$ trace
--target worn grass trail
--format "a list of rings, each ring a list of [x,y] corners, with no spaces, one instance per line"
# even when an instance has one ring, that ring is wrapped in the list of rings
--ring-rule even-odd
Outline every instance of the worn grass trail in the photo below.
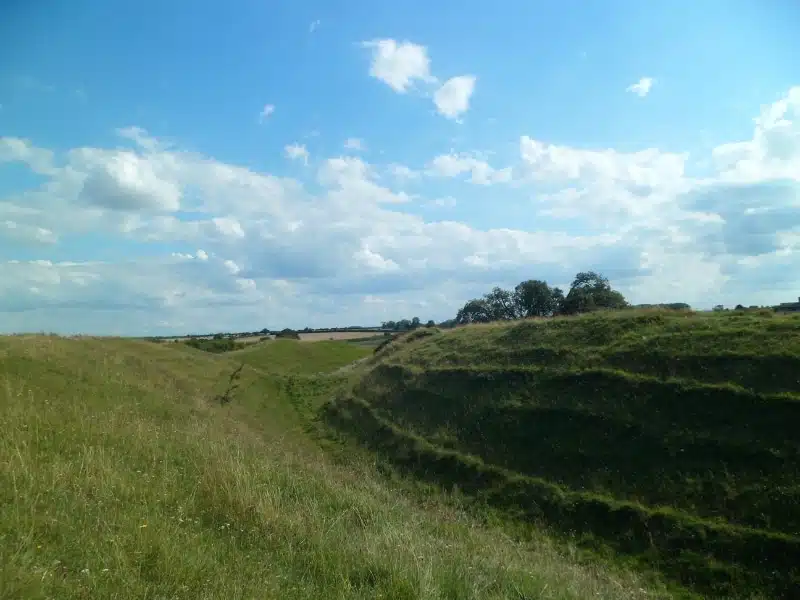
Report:
[[[242,356],[213,355],[175,345],[108,339],[64,339],[40,335],[0,339],[0,599],[90,598],[123,599],[345,598],[349,599],[652,598],[637,577],[581,564],[544,540],[526,544],[515,543],[499,531],[486,529],[449,503],[432,498],[424,505],[376,475],[371,463],[341,455],[335,462],[305,435],[305,416],[322,404],[342,380],[335,376],[267,375],[268,366],[253,359],[257,368],[244,367],[235,399],[223,407],[215,400]]]

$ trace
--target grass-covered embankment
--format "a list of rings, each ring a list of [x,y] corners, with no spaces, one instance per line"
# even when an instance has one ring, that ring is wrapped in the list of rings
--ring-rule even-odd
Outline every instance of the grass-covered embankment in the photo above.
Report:
[[[654,598],[634,576],[607,573],[565,557],[549,544],[523,545],[476,524],[470,517],[433,498],[422,508],[355,459],[333,461],[304,434],[303,411],[320,405],[341,381],[338,377],[264,374],[281,360],[270,354],[268,365],[249,355],[254,366],[243,367],[230,403],[218,402],[244,353],[211,354],[176,344],[157,344],[127,340],[22,336],[0,340],[0,599],[24,598],[319,599],[392,599]],[[337,361],[325,359],[307,370],[319,371]]]
[[[766,314],[693,315],[688,313],[623,312],[612,314],[468,327],[449,332],[416,332],[381,349],[359,382],[324,409],[329,421],[413,474],[448,487],[453,486],[517,518],[546,524],[596,549],[611,549],[705,595],[785,597],[800,590],[800,381],[800,319]]]

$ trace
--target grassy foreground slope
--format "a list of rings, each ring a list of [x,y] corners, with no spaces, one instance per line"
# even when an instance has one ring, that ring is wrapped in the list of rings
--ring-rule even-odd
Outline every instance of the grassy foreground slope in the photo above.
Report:
[[[591,547],[630,557],[707,596],[798,597],[800,588],[800,318],[751,313],[715,315],[628,311],[612,314],[467,327],[448,332],[419,330],[380,349],[358,383],[324,408],[328,421],[418,476],[463,491],[522,520],[545,523]]]
[[[89,598],[118,599],[363,598],[424,599],[489,598],[653,598],[633,576],[612,577],[565,558],[544,542],[531,549],[480,527],[462,513],[433,500],[425,510],[375,475],[368,464],[334,462],[303,434],[302,411],[321,404],[341,378],[265,375],[266,365],[244,368],[233,400],[223,406],[214,398],[225,391],[230,375],[240,363],[230,355],[214,355],[177,345],[109,339],[66,339],[42,336],[0,337],[0,599]]]

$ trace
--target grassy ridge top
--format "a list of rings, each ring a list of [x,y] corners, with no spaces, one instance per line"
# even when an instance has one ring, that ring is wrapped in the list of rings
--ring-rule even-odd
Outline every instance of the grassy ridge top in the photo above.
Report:
[[[548,544],[522,545],[479,526],[464,514],[434,499],[423,509],[357,461],[335,462],[303,434],[305,426],[295,400],[318,405],[334,391],[338,378],[267,374],[257,351],[249,355],[258,368],[244,367],[234,401],[222,406],[216,400],[242,357],[210,354],[180,346],[127,340],[26,336],[0,339],[0,553],[0,598],[174,598],[179,599],[242,598],[427,598],[652,598],[634,576],[613,577],[564,557]],[[313,370],[334,367],[323,360]]]
[[[394,341],[376,354],[358,383],[325,408],[329,421],[420,477],[459,488],[522,519],[539,522],[583,540],[589,547],[612,550],[655,568],[682,585],[713,596],[781,595],[800,589],[800,439],[795,430],[800,418],[800,317],[749,313],[707,314],[655,311],[623,312],[465,327],[450,331],[420,330]]]
[[[783,316],[768,312],[763,314],[751,313],[703,314],[669,311],[624,311],[545,320],[530,320],[463,327],[432,338],[424,329],[409,337],[414,344],[396,344],[386,350],[385,362],[431,367],[466,366],[470,367],[505,366],[557,369],[607,367],[664,377],[672,376],[707,382],[732,383],[759,390],[800,392],[800,376],[793,370],[800,354],[800,315]]]

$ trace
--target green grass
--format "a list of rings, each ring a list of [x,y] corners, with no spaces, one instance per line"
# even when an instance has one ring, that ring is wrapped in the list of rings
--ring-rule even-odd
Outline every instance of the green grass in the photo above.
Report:
[[[343,341],[327,341],[305,342],[293,340],[275,340],[258,343],[229,354],[230,360],[236,360],[266,371],[283,374],[309,374],[328,373],[344,367],[357,360],[369,356],[371,352],[370,348]]]
[[[660,592],[626,571],[605,569],[581,560],[541,536],[523,543],[477,522],[454,503],[434,496],[423,500],[377,474],[374,465],[357,454],[330,455],[306,434],[308,417],[351,375],[308,376],[299,372],[333,371],[365,350],[340,344],[275,342],[236,353],[212,354],[178,345],[115,339],[65,339],[52,336],[0,337],[0,599],[166,598],[175,599],[302,598],[481,599],[654,598]],[[246,361],[233,402],[222,406],[215,398],[225,390],[229,375]]]
[[[388,459],[405,472],[448,489],[455,488],[517,520],[546,526],[598,552],[612,553],[659,572],[681,586],[715,597],[782,597],[800,590],[800,351],[800,318],[766,313],[707,315],[658,311],[627,311],[545,321],[529,321],[460,328],[450,332],[418,331],[394,341],[377,352],[360,379],[324,408],[328,422]]]

